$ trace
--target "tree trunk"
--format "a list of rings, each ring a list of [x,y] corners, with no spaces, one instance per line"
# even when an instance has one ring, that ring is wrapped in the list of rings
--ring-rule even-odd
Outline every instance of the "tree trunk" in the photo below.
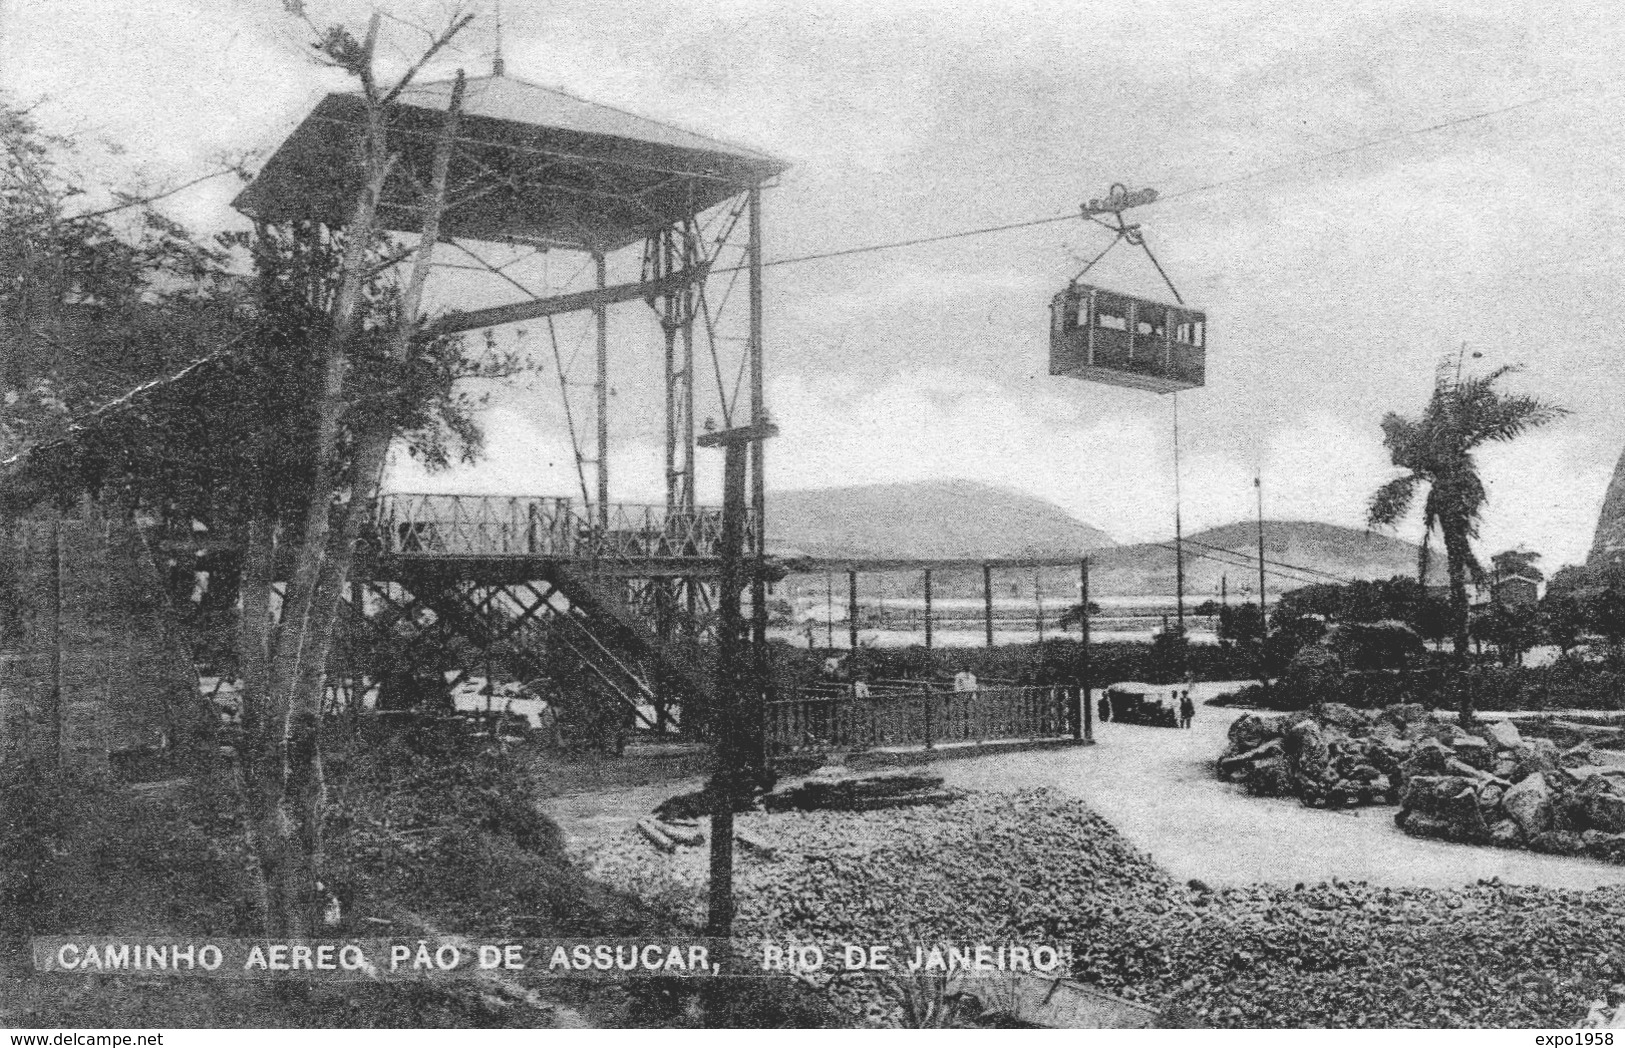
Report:
[[[1459,722],[1465,727],[1474,723],[1476,716],[1471,680],[1466,672],[1470,642],[1468,625],[1469,609],[1466,581],[1470,551],[1464,525],[1446,524],[1442,526],[1450,587],[1451,615],[1454,644],[1454,657],[1460,689],[1459,710]]]
[[[350,343],[361,327],[369,246],[376,235],[376,209],[394,160],[384,154],[381,114],[374,108],[367,157],[370,177],[352,217],[326,351],[313,449],[317,475],[304,511],[305,527],[296,565],[285,596],[280,624],[271,624],[268,578],[275,558],[254,564],[264,570],[265,594],[245,592],[243,641],[245,661],[253,665],[256,736],[245,759],[252,808],[250,819],[264,882],[266,933],[281,937],[313,937],[318,931],[323,900],[317,877],[322,857],[323,777],[319,733],[333,634],[363,527],[369,522],[394,429],[388,417],[355,417],[346,384]],[[463,82],[460,72],[437,149],[432,194],[423,211],[422,233],[411,279],[403,296],[392,356],[404,363],[416,334],[419,303],[438,233],[451,147],[461,105]],[[340,439],[344,425],[349,426],[348,499],[340,509],[334,505],[341,472]]]

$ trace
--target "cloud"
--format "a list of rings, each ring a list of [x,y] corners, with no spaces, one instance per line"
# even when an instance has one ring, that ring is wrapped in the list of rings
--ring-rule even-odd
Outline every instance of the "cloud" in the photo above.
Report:
[[[1230,0],[1208,4],[1060,5],[1046,3],[555,0],[505,9],[509,72],[784,156],[795,165],[765,197],[769,260],[1065,213],[1115,180],[1175,192],[1225,182],[1137,213],[1152,247],[1185,298],[1211,311],[1209,386],[1180,399],[1185,518],[1193,527],[1252,514],[1251,476],[1262,470],[1267,513],[1359,524],[1369,489],[1388,475],[1376,425],[1384,412],[1420,410],[1438,360],[1467,342],[1487,365],[1525,363],[1513,384],[1574,409],[1560,425],[1481,458],[1493,498],[1483,527],[1486,546],[1524,542],[1557,559],[1581,556],[1625,433],[1617,355],[1625,150],[1612,57],[1625,47],[1625,29],[1601,4],[1553,3],[1535,20],[1511,2],[1336,7]],[[1170,401],[1047,376],[1047,301],[1103,243],[1101,230],[1077,222],[768,269],[766,292],[768,404],[785,429],[767,459],[778,487],[953,476],[1005,483],[1048,497],[1120,538],[1166,536],[1172,521]],[[0,61],[11,92],[52,99],[40,112],[64,130],[104,134],[129,146],[129,161],[159,179],[197,166],[219,151],[273,145],[335,79],[309,62],[298,34],[270,0],[123,6],[45,0],[9,7]],[[613,314],[611,471],[619,497],[662,498],[659,339],[641,305]],[[397,467],[412,483],[579,488],[552,375],[495,397],[490,460],[473,474],[430,477]],[[1152,296],[1169,293],[1146,258],[1119,246],[1091,278]],[[176,211],[203,228],[234,223],[218,184],[175,200]],[[408,21],[440,18],[443,2],[388,3],[392,61],[413,41]],[[482,19],[447,57],[477,72],[488,68],[491,26]],[[1545,97],[1541,103],[1415,136],[1399,133]],[[447,280],[439,301],[460,305],[492,292]],[[365,3],[313,3],[320,18],[358,20]],[[1314,155],[1384,137],[1386,144],[1316,160]],[[612,279],[631,279],[637,259],[612,260]],[[558,328],[568,353],[580,333],[574,321]],[[705,381],[699,417],[720,413]],[[556,257],[547,276],[562,282],[572,267]]]

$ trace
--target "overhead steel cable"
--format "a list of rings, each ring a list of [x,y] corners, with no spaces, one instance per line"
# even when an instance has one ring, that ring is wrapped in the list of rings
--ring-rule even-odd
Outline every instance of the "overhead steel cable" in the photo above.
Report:
[[[1257,559],[1239,551],[1210,548],[1210,552],[1190,551],[1193,556],[1214,561],[1229,566],[1252,568],[1257,565]],[[1306,574],[1316,569],[1301,569],[1290,566],[1280,567],[1268,567],[1270,562],[1266,561],[1266,574],[1287,581],[1305,585],[1323,584],[1323,580]],[[1171,543],[1153,542],[1144,544],[1175,552],[1177,548]]]
[[[1285,562],[1266,559],[1266,564],[1307,574],[1318,575],[1335,582],[1346,584],[1357,580],[1335,573]],[[1186,537],[1183,541],[1187,544],[1192,544],[1216,551],[1241,554],[1241,551],[1206,543]],[[1256,563],[1257,558],[1244,553],[1250,563]]]
[[[1593,83],[1563,89],[1510,104],[1372,138],[1289,161],[1285,161],[1159,196],[1149,206],[1216,190],[1281,172],[1305,167],[1327,160],[1523,110],[1560,98],[1585,93],[1600,85]],[[1075,210],[1058,215],[986,226],[955,232],[852,247],[764,261],[763,268],[837,258],[941,242],[1075,220],[1081,217]]]

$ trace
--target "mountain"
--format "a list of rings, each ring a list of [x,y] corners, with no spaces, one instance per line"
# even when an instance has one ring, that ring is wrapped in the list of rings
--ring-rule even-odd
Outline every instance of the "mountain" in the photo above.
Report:
[[[1595,529],[1593,543],[1587,559],[1587,568],[1598,569],[1618,562],[1625,557],[1625,454],[1621,455],[1608,486]]]
[[[1072,556],[1116,545],[1104,532],[1079,521],[1053,503],[1004,488],[963,480],[946,480],[768,492],[767,548],[771,553],[831,557],[951,559]]]
[[[1419,549],[1415,544],[1373,532],[1310,521],[1265,521],[1264,529],[1267,591],[1273,594],[1312,583],[1356,579],[1386,579],[1396,575],[1416,576]],[[1185,537],[1185,590],[1188,599],[1202,600],[1218,595],[1222,579],[1233,597],[1245,587],[1255,592],[1258,582],[1257,522],[1244,521],[1195,532]],[[1103,594],[1169,594],[1175,592],[1176,566],[1171,537],[1163,542],[1120,546],[1091,556],[1091,591]],[[1436,549],[1429,582],[1444,583],[1443,549]]]

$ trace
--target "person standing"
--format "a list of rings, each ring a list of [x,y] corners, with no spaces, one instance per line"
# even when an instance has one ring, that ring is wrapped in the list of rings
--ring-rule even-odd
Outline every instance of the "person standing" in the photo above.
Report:
[[[1184,729],[1189,729],[1194,715],[1194,705],[1190,697],[1189,690],[1184,690],[1181,695],[1180,707],[1181,725]]]

